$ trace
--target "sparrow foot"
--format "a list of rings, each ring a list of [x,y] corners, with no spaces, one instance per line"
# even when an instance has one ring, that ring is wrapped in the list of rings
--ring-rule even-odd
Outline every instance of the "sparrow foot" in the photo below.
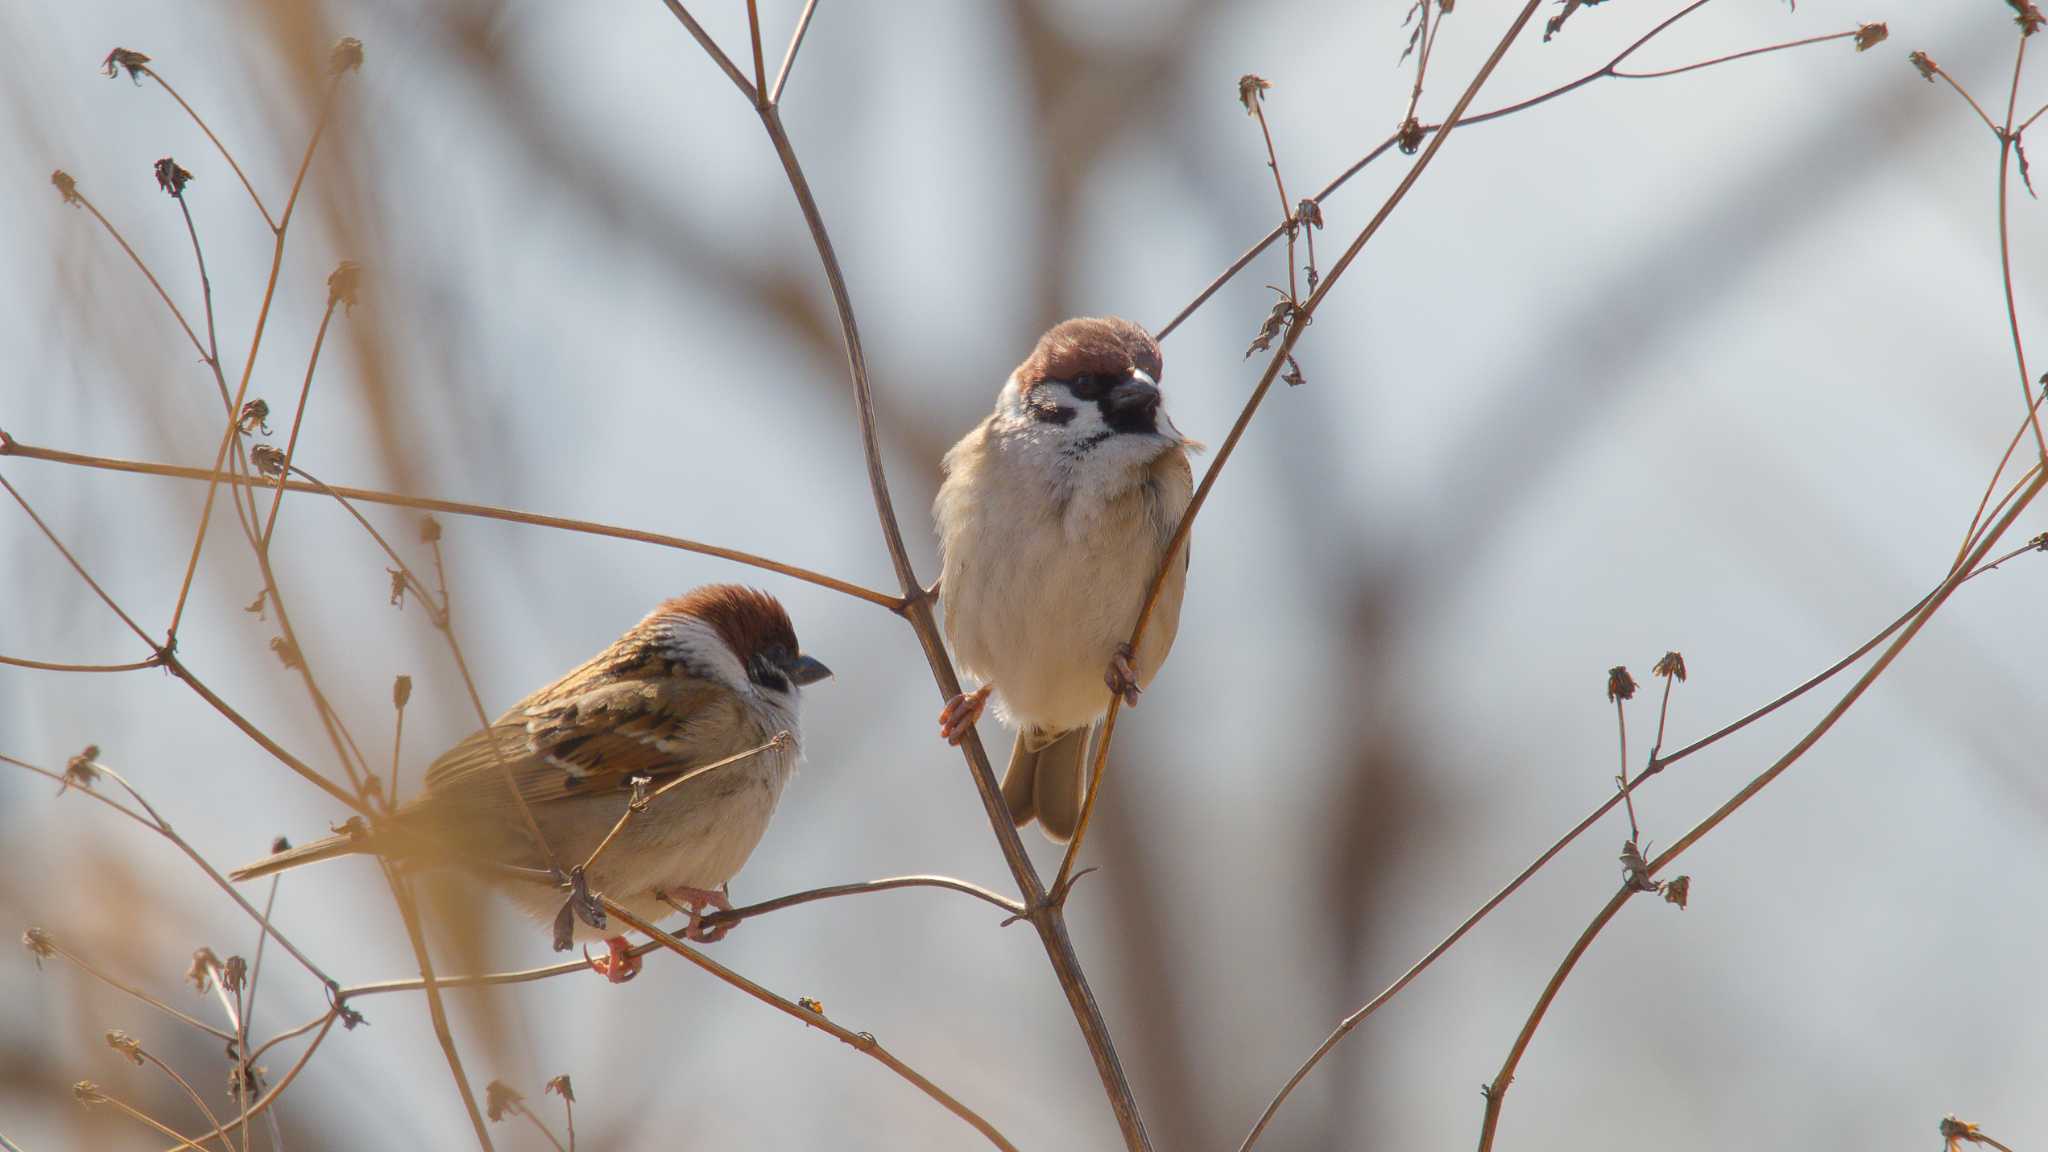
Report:
[[[1105,682],[1113,694],[1122,698],[1125,706],[1136,706],[1141,691],[1134,662],[1134,651],[1128,643],[1120,643],[1105,672]]]
[[[659,892],[656,896],[690,917],[683,933],[684,938],[697,943],[714,943],[723,938],[731,929],[729,923],[706,927],[703,922],[703,910],[708,907],[717,912],[730,911],[732,906],[726,894],[720,890],[699,889],[686,887]]]
[[[608,954],[601,958],[590,957],[586,947],[584,954],[589,966],[613,984],[622,984],[631,980],[642,970],[643,962],[641,958],[632,954],[628,942],[622,937],[611,937],[606,940]]]
[[[950,744],[956,746],[962,743],[979,718],[992,690],[992,685],[985,685],[973,692],[956,695],[946,703],[939,717],[940,734]]]

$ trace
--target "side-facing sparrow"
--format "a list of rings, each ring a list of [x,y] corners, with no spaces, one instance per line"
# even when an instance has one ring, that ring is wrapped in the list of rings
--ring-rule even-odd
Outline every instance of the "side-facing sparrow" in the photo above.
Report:
[[[944,559],[940,584],[946,635],[964,672],[983,681],[981,689],[950,700],[940,718],[941,732],[955,744],[964,738],[994,688],[998,714],[1018,732],[1001,790],[1018,825],[1037,819],[1046,835],[1060,842],[1073,837],[1084,797],[1090,732],[1107,707],[1104,684],[1132,704],[1162,664],[1175,637],[1187,570],[1186,551],[1171,567],[1153,616],[1135,654],[1125,642],[1193,490],[1188,451],[1201,447],[1181,435],[1161,407],[1159,346],[1142,327],[1120,318],[1076,318],[1053,327],[1003,385],[992,414],[948,451],[934,511]]]
[[[765,832],[782,790],[799,761],[799,689],[831,674],[822,663],[802,653],[784,607],[766,592],[715,584],[668,601],[592,659],[510,708],[490,726],[445,751],[426,771],[424,791],[368,830],[357,827],[271,856],[231,873],[235,880],[256,878],[309,862],[352,853],[375,852],[404,867],[459,867],[486,862],[544,871],[548,866],[506,781],[506,771],[564,873],[586,864],[584,884],[652,923],[679,900],[688,906],[692,939],[716,939],[723,931],[702,931],[698,918],[705,906],[727,909],[723,886],[739,871]],[[623,941],[566,914],[559,885],[490,875],[524,911],[557,922],[557,944],[605,938],[611,953],[591,963],[616,983],[630,978],[640,968]],[[760,753],[691,777],[692,771],[772,742]],[[648,799],[600,850],[638,795]]]

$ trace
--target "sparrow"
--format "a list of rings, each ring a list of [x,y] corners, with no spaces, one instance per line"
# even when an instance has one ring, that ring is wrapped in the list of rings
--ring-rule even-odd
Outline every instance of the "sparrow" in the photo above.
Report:
[[[328,837],[280,852],[230,873],[239,882],[342,854],[376,853],[401,868],[504,864],[545,873],[549,866],[512,794],[515,788],[560,868],[572,874],[580,916],[563,902],[562,875],[528,881],[487,874],[523,911],[555,922],[558,951],[576,940],[605,939],[609,954],[590,963],[616,984],[631,978],[641,966],[622,936],[607,936],[587,891],[602,893],[649,923],[680,905],[690,914],[689,937],[715,941],[725,930],[702,928],[703,908],[730,909],[724,889],[758,844],[800,756],[800,689],[831,675],[825,665],[802,652],[785,609],[766,592],[715,584],[667,601],[596,656],[530,696],[432,761],[421,793],[367,828],[358,821]],[[762,751],[717,768],[705,767],[765,745]]]
[[[940,717],[941,734],[955,745],[965,738],[994,689],[998,716],[1017,731],[1001,789],[1012,819],[1020,827],[1034,820],[1057,843],[1071,840],[1081,815],[1092,730],[1109,705],[1104,686],[1132,705],[1157,672],[1175,638],[1187,570],[1187,550],[1171,564],[1152,619],[1135,653],[1126,642],[1193,491],[1189,454],[1202,446],[1182,436],[1162,408],[1160,347],[1143,328],[1122,318],[1086,317],[1066,320],[1047,332],[1002,386],[993,412],[948,451],[934,513],[943,558],[939,587],[947,639],[962,670],[983,686],[950,699]]]

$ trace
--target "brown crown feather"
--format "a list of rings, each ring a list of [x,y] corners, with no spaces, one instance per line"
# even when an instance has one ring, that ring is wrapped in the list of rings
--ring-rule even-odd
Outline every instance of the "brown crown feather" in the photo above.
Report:
[[[1072,380],[1078,376],[1092,374],[1121,377],[1135,368],[1144,370],[1157,383],[1163,376],[1163,358],[1158,344],[1143,327],[1119,317],[1078,317],[1061,322],[1042,336],[1030,356],[1015,371],[1020,387],[1026,390],[1045,380]]]
[[[657,611],[657,615],[687,615],[708,623],[743,662],[764,651],[779,646],[793,655],[799,648],[790,619],[782,605],[772,596],[756,589],[734,585],[707,585],[663,603]]]

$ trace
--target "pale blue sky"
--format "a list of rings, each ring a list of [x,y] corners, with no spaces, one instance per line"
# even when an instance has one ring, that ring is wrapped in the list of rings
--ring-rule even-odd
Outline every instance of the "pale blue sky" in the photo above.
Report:
[[[1274,393],[1199,523],[1182,633],[1167,671],[1119,735],[1113,821],[1071,908],[1075,935],[1161,1147],[1233,1147],[1274,1088],[1338,1018],[1381,988],[1609,790],[1616,758],[1604,670],[1682,649],[1694,674],[1672,701],[1673,743],[1737,717],[1851,649],[1938,581],[2019,414],[1994,234],[1996,145],[1959,100],[1906,65],[1923,48],[2002,112],[2013,41],[2003,4],[1719,0],[1643,53],[1647,69],[1887,18],[1892,39],[1862,56],[1840,42],[1660,81],[1608,81],[1454,138],[1303,339],[1308,386]],[[494,89],[433,18],[402,4],[336,4],[330,21],[368,45],[296,224],[253,391],[288,409],[336,260],[362,260],[375,301],[329,336],[300,462],[331,483],[398,484],[368,417],[356,324],[382,334],[414,490],[697,537],[888,586],[834,328],[806,337],[749,290],[788,284],[805,315],[832,316],[801,219],[751,111],[657,2],[508,6],[482,20],[509,86]],[[1521,1067],[1501,1134],[1518,1148],[1926,1147],[1947,1110],[2021,1141],[2048,1126],[2034,964],[2048,940],[2023,891],[2043,865],[2040,571],[2028,560],[1970,585],[1833,736],[1689,856],[1691,909],[1636,902],[1593,946]],[[786,95],[785,115],[845,264],[873,370],[899,515],[926,578],[938,451],[978,419],[1042,325],[1064,313],[1116,311],[1157,327],[1273,222],[1273,189],[1235,78],[1260,72],[1290,192],[1309,193],[1396,125],[1408,90],[1398,4],[1052,6],[1051,25],[1098,57],[1081,81],[1041,99],[1008,7],[824,2]],[[162,92],[93,74],[112,45],[144,49],[230,143],[268,201],[279,202],[306,131],[251,6],[90,2],[9,12],[0,428],[28,443],[204,466],[220,433],[211,377],[117,249],[46,183],[65,167],[198,317],[188,239],[147,168],[167,152],[189,168],[228,361],[239,367],[270,256],[269,234],[219,158]],[[822,590],[680,553],[487,522],[445,521],[459,629],[493,711],[583,658],[665,596],[711,579],[759,582],[788,603],[806,645],[840,674],[810,697],[808,761],[736,896],[917,871],[1009,883],[958,759],[931,734],[938,698],[900,621]],[[639,1147],[686,1128],[704,1148],[975,1147],[973,1132],[873,1064],[658,956],[630,988],[561,979],[495,997],[509,1030],[487,1034],[477,1000],[455,1001],[474,1080],[577,1076],[580,1130]],[[1117,1133],[1036,941],[961,900],[916,893],[823,904],[745,925],[719,958],[882,1039],[1027,1147],[1113,1147]],[[1342,1048],[1284,1114],[1267,1147],[1464,1146],[1478,1129],[1479,1097],[1544,979],[1615,883],[1620,818],[1604,823]],[[342,816],[160,673],[86,679],[0,668],[0,751],[53,766],[92,740],[218,865]],[[0,777],[0,908],[66,935],[196,1013],[176,979],[193,946],[248,950],[238,913],[168,848],[20,775]],[[459,683],[420,611],[387,608],[381,559],[337,509],[295,496],[282,515],[280,573],[324,682],[369,749],[388,749],[390,677],[414,675],[406,777],[469,725]],[[394,1000],[367,1006],[375,1027],[331,1038],[284,1106],[297,1137],[458,1148],[470,1140],[421,1010]],[[3,459],[0,465],[133,614],[162,628],[203,488]],[[264,650],[271,629],[240,611],[259,583],[231,523],[212,535],[180,654],[289,747],[328,767],[316,722]],[[0,1042],[71,1078],[147,1088],[98,1043],[107,1027],[173,1042],[157,1021],[19,953],[1,960]],[[16,512],[0,507],[0,654],[110,662],[143,656]],[[1260,367],[1240,356],[1286,270],[1269,254],[1166,342],[1168,404],[1190,435],[1220,443]],[[373,871],[351,862],[292,876],[278,922],[346,982],[407,975],[411,956]],[[1666,845],[1790,745],[1835,697],[1827,690],[1681,766],[1641,797],[1645,836]],[[1474,107],[1494,107],[1586,73],[1676,5],[1585,9],[1557,41],[1518,44]],[[1438,120],[1510,16],[1502,0],[1465,0],[1445,25],[1422,115]],[[93,1134],[68,1098],[0,1089],[0,1132],[38,1152]],[[1329,201],[1318,253],[1334,257],[1404,170],[1392,154]],[[2013,251],[2023,319],[2040,316],[2048,215],[2016,186]],[[1071,228],[1054,233],[1043,176],[1098,119],[1120,124],[1077,181]],[[492,965],[546,963],[546,936],[493,902]],[[318,1013],[318,988],[277,964],[259,1012],[273,1027]],[[92,897],[126,887],[162,911],[124,937]],[[743,7],[704,3],[706,24],[739,54]],[[773,62],[798,5],[763,3]],[[1649,696],[1629,716],[1638,765],[1655,719]],[[408,516],[371,512],[397,541],[413,539]],[[213,1050],[172,1050],[218,1082]]]

